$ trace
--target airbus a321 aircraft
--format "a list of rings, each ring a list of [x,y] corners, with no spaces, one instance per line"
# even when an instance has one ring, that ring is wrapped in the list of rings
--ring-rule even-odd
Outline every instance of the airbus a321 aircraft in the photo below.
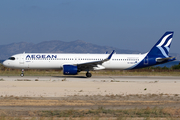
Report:
[[[52,54],[48,53],[29,53],[17,54],[12,56],[8,59],[3,62],[3,65],[6,67],[13,68],[22,69],[22,74],[21,72],[20,76],[24,77],[24,69],[62,69],[64,75],[75,75],[82,71],[87,71],[86,75],[87,77],[91,77],[92,76],[90,72],[90,71],[97,70],[102,70],[106,69],[113,70],[125,70],[141,68],[173,61],[175,60],[175,57],[168,56],[169,51],[173,35],[174,32],[166,32],[160,39],[153,47],[150,51],[144,54],[114,54],[114,49],[109,55],[107,54],[60,54],[56,53]]]

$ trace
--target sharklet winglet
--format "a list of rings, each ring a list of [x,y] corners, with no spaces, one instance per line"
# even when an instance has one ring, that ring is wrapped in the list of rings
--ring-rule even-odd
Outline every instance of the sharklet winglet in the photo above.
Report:
[[[116,50],[113,50],[110,55],[109,55],[107,59],[110,60],[115,51]]]

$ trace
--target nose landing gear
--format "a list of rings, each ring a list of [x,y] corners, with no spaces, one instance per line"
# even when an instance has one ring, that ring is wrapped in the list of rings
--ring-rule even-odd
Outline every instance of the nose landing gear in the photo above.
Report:
[[[24,69],[22,69],[20,76],[23,77],[24,75]]]

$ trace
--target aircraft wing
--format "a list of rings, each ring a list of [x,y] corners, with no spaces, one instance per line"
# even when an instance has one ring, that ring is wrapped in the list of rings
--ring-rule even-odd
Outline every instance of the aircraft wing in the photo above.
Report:
[[[104,69],[104,67],[100,65],[102,65],[102,63],[103,63],[110,60],[115,51],[113,50],[109,56],[105,59],[100,61],[96,61],[83,63],[77,64],[78,69],[81,71],[86,71],[93,70],[97,68],[98,69],[99,68],[100,69]]]

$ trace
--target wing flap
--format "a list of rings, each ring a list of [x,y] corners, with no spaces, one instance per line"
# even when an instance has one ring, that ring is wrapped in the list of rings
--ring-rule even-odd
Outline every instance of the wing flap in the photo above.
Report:
[[[80,68],[81,72],[83,70],[89,70],[102,69],[106,69],[102,67],[104,66],[99,66],[97,65],[102,65],[102,63],[103,63],[110,60],[115,51],[113,50],[109,56],[105,59],[98,61],[89,62],[77,64],[79,70]]]

